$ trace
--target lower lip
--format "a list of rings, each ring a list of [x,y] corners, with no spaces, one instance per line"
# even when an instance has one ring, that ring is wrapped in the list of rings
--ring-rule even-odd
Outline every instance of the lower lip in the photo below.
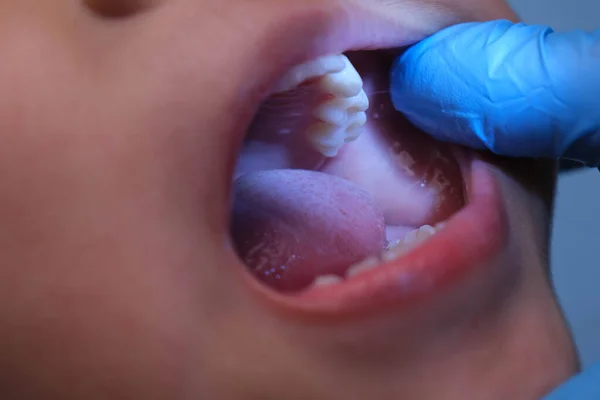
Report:
[[[499,185],[492,173],[488,164],[476,158],[470,158],[463,167],[463,176],[466,176],[468,202],[466,206],[447,220],[441,230],[421,245],[397,259],[383,264],[332,286],[316,287],[297,294],[282,294],[261,284],[250,274],[244,273],[245,279],[260,299],[283,312],[306,315],[306,317],[351,318],[392,308],[414,307],[427,300],[437,293],[461,281],[477,268],[484,266],[505,248],[507,241],[508,225],[505,208],[502,202]]]

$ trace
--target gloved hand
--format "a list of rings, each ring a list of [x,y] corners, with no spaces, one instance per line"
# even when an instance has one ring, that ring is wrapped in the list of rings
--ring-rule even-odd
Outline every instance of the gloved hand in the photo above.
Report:
[[[396,109],[405,114],[413,124],[440,140],[449,141],[477,148],[486,148],[499,155],[525,157],[566,157],[596,166],[600,163],[600,30],[590,33],[579,31],[559,34],[544,26],[533,26],[501,20],[482,23],[465,23],[445,29],[408,49],[395,63],[391,72],[391,97]]]

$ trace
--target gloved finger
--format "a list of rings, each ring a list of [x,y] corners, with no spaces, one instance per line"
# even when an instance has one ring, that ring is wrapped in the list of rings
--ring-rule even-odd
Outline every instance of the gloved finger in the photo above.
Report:
[[[600,104],[597,97],[600,92],[600,30],[590,33],[575,31],[568,33],[558,33],[545,26],[533,26],[501,20],[482,23],[465,23],[448,28],[411,47],[396,61],[391,72],[391,97],[397,110],[404,113],[413,124],[440,140],[450,141],[477,148],[486,148],[500,155],[524,157],[568,157],[596,165],[600,164]]]

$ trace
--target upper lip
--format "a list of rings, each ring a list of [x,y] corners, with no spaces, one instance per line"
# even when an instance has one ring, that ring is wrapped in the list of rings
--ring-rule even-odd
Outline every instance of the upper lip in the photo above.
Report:
[[[459,18],[448,9],[421,4],[408,7],[408,1],[403,8],[394,1],[323,1],[283,2],[281,7],[273,7],[273,15],[269,14],[268,21],[274,21],[264,31],[264,47],[256,50],[262,54],[260,58],[268,61],[271,66],[268,75],[271,81],[265,82],[267,92],[278,81],[280,77],[292,67],[324,55],[343,53],[350,51],[395,49],[406,47],[447,26],[460,22]]]

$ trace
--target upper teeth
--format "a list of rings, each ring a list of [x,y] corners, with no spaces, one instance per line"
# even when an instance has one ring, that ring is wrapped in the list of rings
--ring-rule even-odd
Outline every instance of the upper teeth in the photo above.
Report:
[[[365,111],[369,108],[369,100],[363,88],[363,82],[360,76],[347,57],[341,54],[321,57],[295,67],[286,74],[276,87],[276,93],[293,89],[302,83],[314,78],[320,78],[316,86],[325,93],[329,94],[330,98],[314,109],[312,115],[318,120],[306,133],[309,141],[317,151],[328,157],[334,157],[344,144],[357,139],[360,135],[367,118]]]
[[[346,68],[346,64],[343,58],[338,55],[326,55],[294,67],[286,73],[274,88],[274,93],[281,93],[293,89],[302,83],[313,78],[321,77],[327,74],[339,72]]]

